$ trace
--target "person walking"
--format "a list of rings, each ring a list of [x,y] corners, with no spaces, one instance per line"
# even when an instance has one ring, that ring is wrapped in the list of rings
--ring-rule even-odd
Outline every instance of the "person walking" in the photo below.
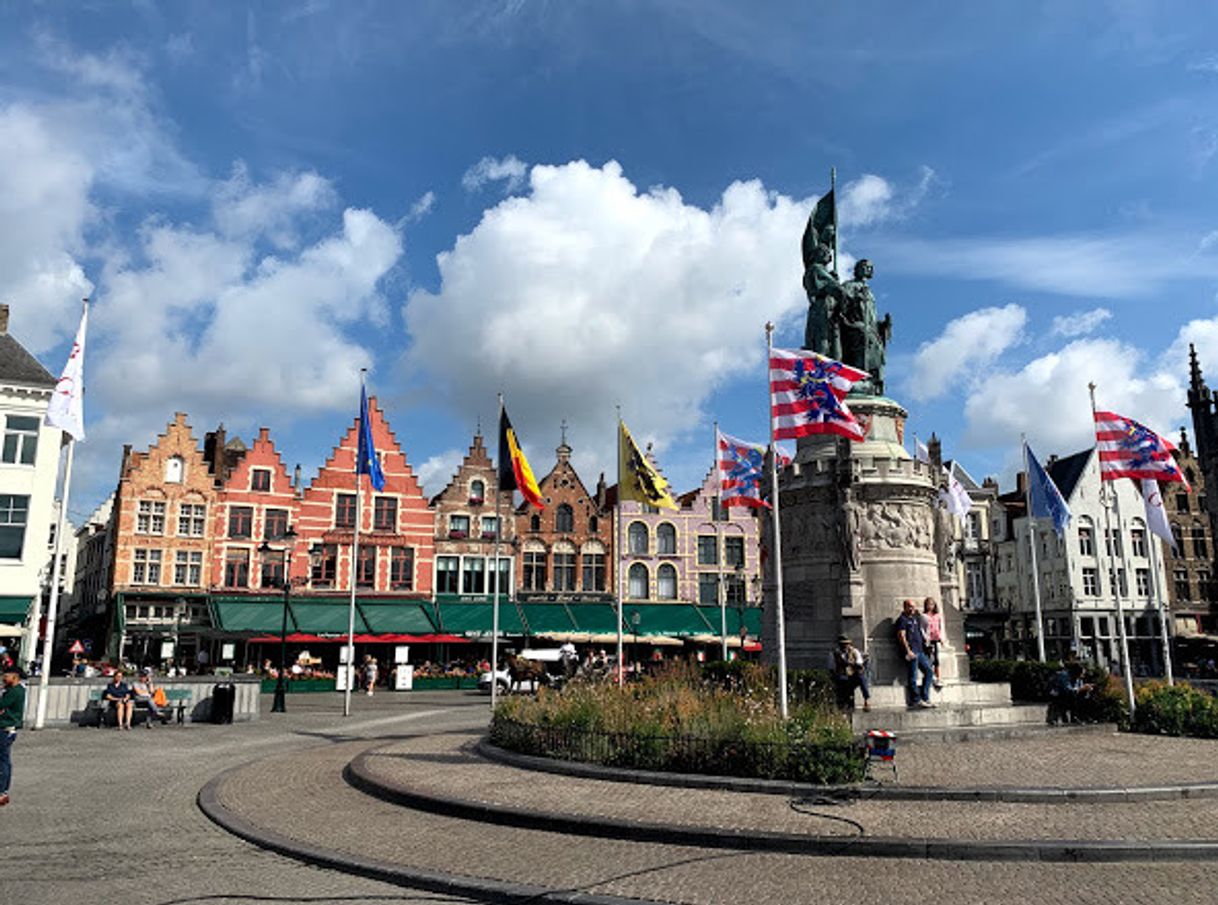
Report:
[[[0,807],[9,804],[12,771],[11,762],[11,750],[16,738],[18,729],[22,728],[26,696],[26,689],[22,683],[23,675],[19,667],[11,662],[4,666],[3,679],[3,691],[0,695]]]
[[[924,602],[923,613],[923,622],[926,644],[926,653],[933,667],[934,685],[935,690],[941,690],[939,649],[942,639],[942,619],[937,602],[933,597],[927,597]]]
[[[366,687],[366,692],[368,696],[373,696],[378,676],[378,664],[376,659],[370,655],[366,655],[363,666],[364,675],[364,679]]]
[[[927,708],[935,706],[930,702],[930,695],[933,678],[933,668],[925,652],[926,646],[921,617],[913,600],[904,600],[902,615],[898,617],[895,624],[900,652],[906,661],[908,670],[907,685],[907,703],[910,708],[922,707]],[[918,673],[922,672],[922,681],[919,688]]]

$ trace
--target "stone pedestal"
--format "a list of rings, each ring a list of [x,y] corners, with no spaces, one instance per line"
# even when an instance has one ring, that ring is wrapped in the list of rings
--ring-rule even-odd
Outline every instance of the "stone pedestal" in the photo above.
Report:
[[[907,668],[899,654],[894,625],[904,599],[938,599],[946,640],[940,651],[941,677],[945,683],[968,680],[955,563],[952,517],[936,506],[939,478],[930,465],[912,459],[902,445],[906,411],[892,399],[867,396],[847,399],[853,413],[868,430],[863,443],[829,434],[800,438],[794,462],[780,472],[779,487],[787,658],[790,668],[827,668],[837,636],[844,633],[871,656],[876,685],[903,684]],[[768,558],[762,645],[767,659],[775,660],[777,648],[775,583],[773,576],[775,557]],[[773,530],[767,524],[766,549],[774,550]]]

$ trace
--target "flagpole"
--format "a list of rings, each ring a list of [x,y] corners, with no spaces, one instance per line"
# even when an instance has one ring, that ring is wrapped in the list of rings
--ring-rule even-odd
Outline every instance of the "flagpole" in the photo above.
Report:
[[[623,627],[623,569],[624,557],[621,543],[622,539],[621,527],[623,502],[622,463],[622,427],[620,404],[617,408],[618,419],[617,446],[617,511],[615,517],[615,547],[617,551],[616,575],[617,591],[617,661],[617,683],[619,688],[624,687],[624,669],[623,656],[624,650]]]
[[[1159,565],[1157,549],[1160,540],[1149,528],[1147,523],[1146,538],[1150,550],[1152,586],[1154,590],[1157,612],[1159,617],[1164,660],[1165,680],[1170,685],[1174,685],[1174,680],[1170,641],[1167,624],[1168,612],[1164,604],[1164,600],[1159,581]]]
[[[1025,436],[1021,434],[1021,442],[1023,446],[1025,479],[1025,502],[1028,526],[1035,613],[1037,632],[1037,644],[1039,661],[1043,663],[1046,659],[1046,653],[1044,635],[1044,624],[1040,591],[1036,549],[1035,520],[1032,512],[1031,493],[1031,471],[1029,463],[1029,451]]]
[[[355,661],[354,634],[356,603],[359,563],[358,557],[359,547],[359,537],[362,519],[362,486],[359,456],[360,438],[366,426],[362,424],[362,412],[357,420],[355,466],[354,473],[356,489],[355,521],[353,534],[350,573],[351,584],[349,608],[346,675],[343,712],[344,717],[349,716],[351,711],[351,698],[355,675]],[[361,410],[365,392],[364,380],[367,368],[360,368],[361,397]]]
[[[62,538],[66,527],[72,474],[75,440],[68,435],[67,451],[60,510],[55,537],[50,597],[47,611],[45,637],[43,643],[42,664],[34,725],[34,729],[43,729],[48,705],[50,669],[53,651],[53,645],[60,590]]]
[[[765,326],[767,349],[766,367],[767,409],[769,413],[770,443],[771,496],[774,542],[775,593],[778,658],[778,673],[780,714],[784,721],[788,718],[788,698],[785,626],[779,504],[778,471],[777,466],[778,454],[775,436],[775,422],[771,394],[769,374],[773,347],[772,343],[773,323],[767,322]]]
[[[493,713],[497,702],[497,676],[499,644],[499,614],[501,577],[499,570],[500,545],[502,532],[501,509],[502,494],[499,485],[499,473],[504,463],[498,462],[495,483],[496,501],[496,536],[494,548],[494,564],[493,571],[495,586],[493,598],[491,678],[491,696],[490,705]],[[500,432],[503,428],[504,403],[502,393],[498,394]]]
[[[721,658],[725,663],[728,659],[728,650],[726,616],[726,594],[723,585],[723,546],[721,528],[717,516],[724,511],[722,495],[722,478],[719,463],[719,433],[717,419],[713,422],[714,450],[712,465],[715,476],[717,506],[712,506],[711,516],[715,527],[716,533],[718,572],[718,590],[717,595],[721,613]]]
[[[1112,586],[1115,603],[1123,678],[1128,699],[1130,717],[1134,715],[1136,708],[1127,638],[1124,620],[1124,612],[1120,593],[1118,569],[1115,563],[1115,557],[1107,551],[1112,537],[1109,510],[1105,496],[1106,489],[1111,495],[1118,519],[1118,532],[1120,527],[1119,504],[1119,497],[1114,486],[1107,487],[1101,472],[1100,479],[1101,487],[1100,500],[1104,510],[1105,530],[1105,541],[1104,548],[1110,563],[1110,582]],[[1095,396],[1095,383],[1088,383],[1089,387],[1094,429],[1096,409]],[[1102,467],[1099,460],[1100,452],[1097,435],[1096,453],[1097,467]]]
[[[835,277],[838,276],[839,261],[838,248],[839,244],[838,235],[837,201],[835,189],[836,189],[836,168],[831,166],[831,192],[833,196],[833,273]]]

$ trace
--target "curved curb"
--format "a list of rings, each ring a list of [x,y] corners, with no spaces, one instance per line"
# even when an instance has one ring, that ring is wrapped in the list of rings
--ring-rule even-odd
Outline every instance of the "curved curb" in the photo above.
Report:
[[[227,808],[219,800],[218,791],[229,776],[250,765],[244,764],[226,770],[205,784],[197,796],[197,805],[207,818],[224,830],[259,847],[311,865],[424,891],[473,899],[494,903],[511,903],[515,905],[532,905],[539,902],[569,905],[666,905],[647,900],[586,893],[417,869],[375,859],[363,858],[314,846],[257,826]]]
[[[1059,788],[901,786],[874,784],[817,785],[775,780],[719,776],[702,776],[626,769],[522,754],[498,747],[484,737],[474,747],[475,752],[486,759],[511,767],[580,778],[616,782],[789,796],[823,796],[845,801],[865,797],[870,800],[917,801],[962,801],[1055,804],[1091,803],[1119,803],[1218,798],[1218,782],[1123,788],[1119,787]]]
[[[529,830],[680,846],[816,856],[904,858],[951,860],[1071,862],[1138,862],[1218,860],[1218,840],[1036,840],[968,841],[929,837],[825,836],[707,827],[696,828],[577,815],[554,815],[540,811],[515,809],[449,797],[421,793],[399,783],[388,782],[370,775],[367,759],[376,752],[372,748],[356,756],[343,770],[343,779],[358,790],[392,804],[449,817]],[[837,815],[825,814],[828,819],[850,821]]]

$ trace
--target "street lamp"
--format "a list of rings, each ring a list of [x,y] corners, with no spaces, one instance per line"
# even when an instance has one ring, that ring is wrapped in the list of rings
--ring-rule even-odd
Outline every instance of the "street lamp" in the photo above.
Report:
[[[284,551],[283,572],[281,582],[283,590],[283,603],[281,625],[281,638],[280,662],[271,711],[276,714],[286,712],[286,640],[291,588],[291,559],[297,537],[295,529],[289,525],[282,536],[287,545]],[[273,549],[265,539],[258,549],[259,554],[264,557],[279,550]]]
[[[174,634],[173,657],[175,664],[180,666],[179,648],[180,642],[180,624],[187,606],[187,602],[184,597],[179,596],[174,603]]]
[[[638,638],[641,615],[638,610],[633,610],[630,616],[630,622],[632,627],[633,641],[633,649],[634,659],[637,663],[639,638]]]

